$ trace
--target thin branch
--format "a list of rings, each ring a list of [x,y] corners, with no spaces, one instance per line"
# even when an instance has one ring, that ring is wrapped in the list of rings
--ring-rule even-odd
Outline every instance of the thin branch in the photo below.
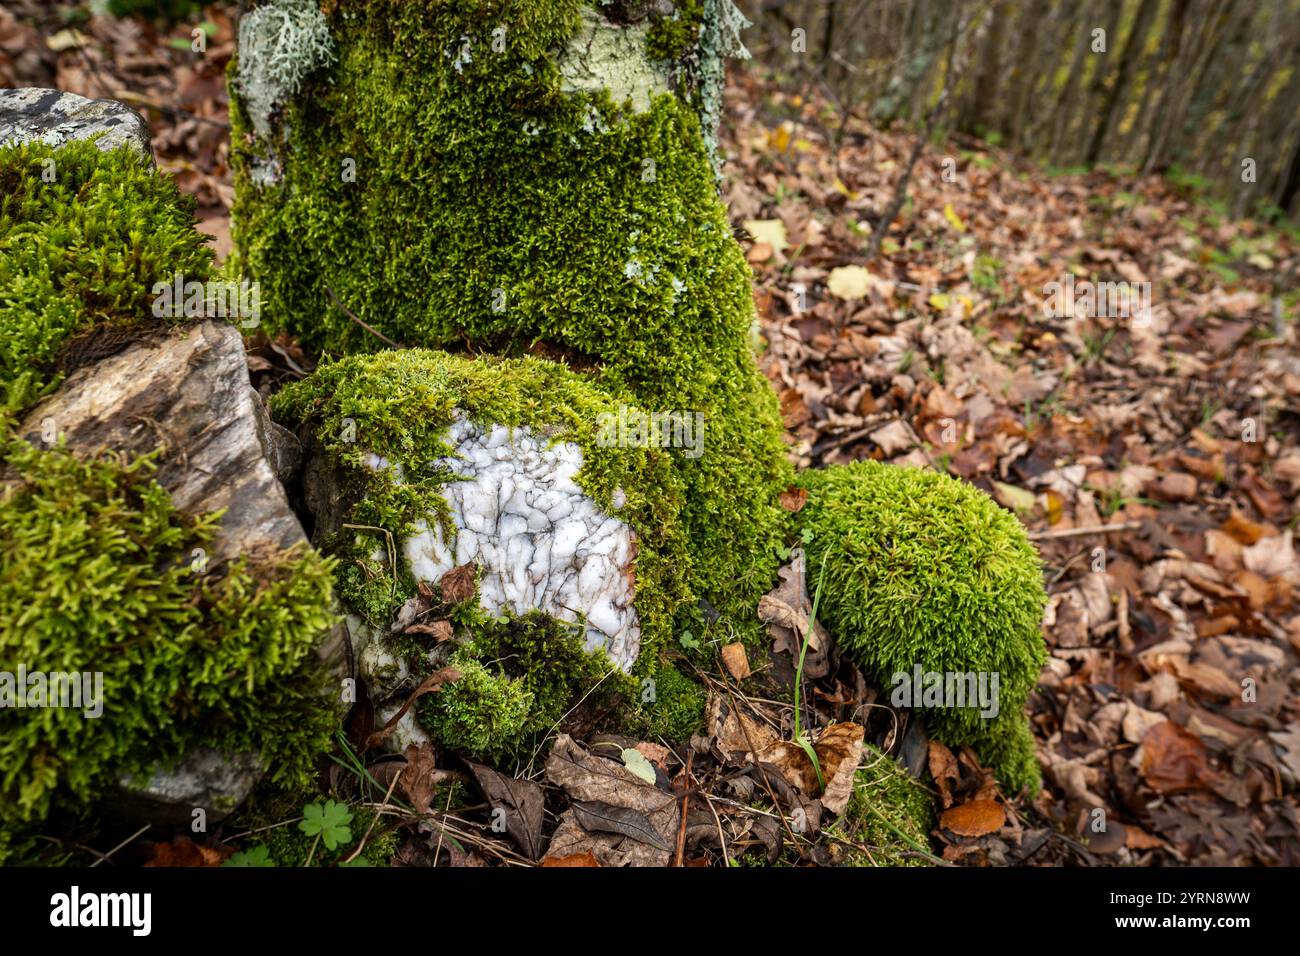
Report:
[[[344,305],[340,301],[335,294],[328,280],[323,280],[329,296],[333,303],[349,317],[354,322],[393,348],[400,349],[404,347],[386,336],[360,318]]]

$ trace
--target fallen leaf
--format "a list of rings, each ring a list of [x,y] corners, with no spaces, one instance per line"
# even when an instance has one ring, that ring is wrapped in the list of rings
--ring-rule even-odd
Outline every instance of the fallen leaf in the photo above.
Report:
[[[657,776],[654,768],[646,756],[635,748],[624,748],[621,752],[621,758],[625,767],[634,775],[652,785],[656,782]]]
[[[153,845],[150,859],[142,866],[161,868],[185,868],[218,867],[224,860],[235,853],[234,847],[208,847],[197,844],[187,837],[177,836],[170,843],[160,842]]]
[[[986,799],[977,799],[948,809],[941,814],[939,822],[941,827],[959,836],[968,837],[979,837],[994,833],[1001,829],[1007,820],[1003,807],[995,801]]]
[[[737,680],[743,680],[751,676],[751,671],[744,645],[738,641],[723,646],[721,653],[723,663],[731,675]]]
[[[597,859],[590,851],[584,851],[568,855],[555,857],[548,856],[540,863],[544,867],[600,867],[601,863]]]
[[[865,298],[877,279],[865,267],[854,265],[832,268],[827,280],[828,291],[837,298],[844,300],[855,300]]]
[[[797,513],[804,507],[808,498],[808,493],[806,489],[796,486],[791,486],[781,493],[779,497],[779,503],[783,509],[792,513]]]
[[[471,563],[453,568],[445,573],[440,580],[440,588],[443,601],[448,604],[457,604],[474,596],[476,589],[476,566]]]
[[[1149,785],[1158,792],[1168,794],[1204,788],[1217,776],[1208,764],[1206,748],[1200,739],[1172,721],[1164,721],[1153,726],[1147,733],[1134,757],[1134,762]]]
[[[469,762],[468,765],[477,783],[494,810],[503,812],[506,830],[524,855],[536,861],[542,853],[542,830],[544,818],[544,797],[541,787],[532,781],[508,777],[489,767]]]
[[[767,244],[772,252],[778,253],[782,252],[789,247],[786,227],[783,221],[779,219],[762,220],[751,219],[743,221],[743,226],[754,238],[758,242]]]

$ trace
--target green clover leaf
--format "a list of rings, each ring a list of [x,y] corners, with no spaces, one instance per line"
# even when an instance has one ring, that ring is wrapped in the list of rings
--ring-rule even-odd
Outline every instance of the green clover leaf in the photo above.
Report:
[[[340,845],[351,841],[351,833],[349,825],[352,819],[352,814],[346,805],[329,800],[323,805],[316,803],[306,805],[303,810],[304,819],[299,823],[300,830],[308,836],[318,835],[327,849],[334,850]]]

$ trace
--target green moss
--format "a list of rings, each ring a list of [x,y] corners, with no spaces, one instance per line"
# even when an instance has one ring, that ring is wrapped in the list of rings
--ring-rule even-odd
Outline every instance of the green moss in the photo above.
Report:
[[[892,758],[869,744],[864,748],[863,762],[855,776],[853,791],[843,818],[836,828],[853,845],[842,863],[848,866],[926,866],[927,858],[916,854],[929,852],[929,833],[933,825],[933,797],[927,789]]]
[[[674,12],[667,16],[656,11],[651,14],[651,23],[647,40],[647,50],[653,59],[675,63],[687,57],[696,47],[703,22],[705,0],[678,0],[673,4]]]
[[[349,824],[351,838],[332,850],[302,831],[298,825],[305,805],[324,802],[332,797],[321,793],[314,780],[286,786],[264,780],[256,786],[243,806],[223,824],[224,833],[231,834],[246,832],[250,834],[230,844],[241,853],[257,855],[257,846],[265,847],[268,865],[283,867],[301,867],[311,857],[312,867],[327,867],[339,865],[353,853],[364,835],[370,832],[359,860],[348,865],[387,866],[397,849],[402,832],[390,821],[382,817],[375,821],[375,812],[363,806],[351,806],[352,819]],[[435,806],[445,806],[445,797],[440,800],[435,796]],[[226,866],[240,865],[240,860],[226,862]]]
[[[313,552],[296,551],[253,555],[197,573],[190,565],[193,548],[210,549],[218,515],[188,516],[175,510],[166,491],[151,480],[152,462],[81,461],[63,450],[40,451],[8,440],[0,474],[0,672],[102,673],[102,717],[85,717],[86,708],[54,707],[0,709],[0,828],[40,822],[54,808],[82,808],[111,789],[120,778],[174,762],[197,746],[260,752],[273,780],[301,779],[327,742],[335,719],[322,698],[325,685],[313,650],[334,621],[331,609],[331,564]]]
[[[240,847],[245,853],[259,845],[266,846],[269,862],[278,867],[303,867],[310,858],[312,867],[331,867],[341,865],[352,856],[362,835],[366,833],[377,814],[362,807],[353,808],[353,818],[349,825],[353,839],[331,850],[313,836],[305,835],[296,824],[280,825],[248,839]],[[387,866],[396,852],[401,838],[400,832],[381,818],[375,825],[360,855],[348,865],[380,867]]]
[[[933,735],[951,745],[971,744],[1008,786],[1038,788],[1039,774],[1023,709],[1046,657],[1039,626],[1045,601],[1038,555],[1018,521],[976,488],[939,473],[868,462],[803,472],[798,481],[810,494],[799,518],[808,535],[809,577],[815,580],[825,557],[825,581],[819,613],[840,645],[887,694],[895,687],[895,675],[915,672],[997,674],[999,679],[998,714],[990,720],[976,706],[930,708],[928,719]]]
[[[676,742],[686,742],[703,727],[705,713],[706,695],[703,687],[670,663],[662,662],[653,674],[653,694],[648,686],[642,689],[638,713],[641,723],[638,728],[651,738],[662,738]]]
[[[108,11],[118,17],[141,16],[153,19],[170,20],[178,20],[198,12],[201,8],[200,0],[108,0]]]
[[[687,494],[676,521],[693,543],[696,590],[756,638],[751,606],[769,588],[789,523],[776,498],[789,481],[775,396],[755,364],[748,337],[755,317],[748,264],[731,231],[694,106],[672,94],[658,95],[644,112],[632,112],[603,93],[566,93],[557,59],[580,25],[579,4],[530,0],[449,0],[439,3],[336,3],[330,20],[338,62],[286,106],[272,136],[256,136],[248,110],[234,89],[235,240],[244,268],[261,283],[265,310],[308,343],[334,354],[376,350],[384,345],[334,304],[329,290],[363,321],[402,344],[517,355],[539,344],[582,370],[610,394],[625,394],[646,410],[704,414],[706,434],[702,456],[675,458]]]
[[[540,736],[551,731],[580,702],[591,711],[620,712],[635,692],[635,683],[601,652],[586,652],[579,629],[536,612],[514,619],[493,619],[472,608],[464,609],[474,617],[471,641],[451,654],[450,664],[462,672],[462,677],[435,694],[425,695],[417,704],[418,721],[441,745],[473,756],[499,759],[529,751]]]
[[[193,225],[193,198],[181,195],[170,178],[155,173],[148,161],[126,148],[104,153],[88,142],[71,142],[57,148],[37,143],[0,147],[0,402],[12,408],[27,404],[58,383],[53,367],[68,340],[99,325],[134,326],[157,322],[151,311],[154,283],[171,280],[177,270],[188,280],[205,281],[210,273],[211,254]]]
[[[668,450],[601,446],[601,415],[617,413],[619,401],[559,364],[538,359],[465,358],[421,349],[356,356],[322,367],[310,378],[283,389],[272,401],[273,414],[284,424],[309,430],[344,479],[343,500],[355,502],[345,520],[356,537],[323,546],[343,547],[348,560],[339,594],[374,626],[388,625],[395,591],[402,601],[416,590],[399,545],[421,519],[448,528],[442,486],[456,476],[431,464],[453,450],[442,439],[456,411],[483,425],[527,426],[558,441],[574,441],[583,451],[584,463],[575,480],[606,513],[627,522],[637,534],[636,605],[641,623],[643,648],[660,646],[668,636],[673,615],[687,601],[691,554],[679,514],[685,509],[682,482]],[[358,555],[389,554],[390,535],[399,563],[398,582],[381,573],[384,562]],[[396,466],[378,470],[368,464],[371,453]],[[615,507],[615,491],[621,492],[622,507]]]
[[[417,705],[417,720],[440,744],[475,756],[499,759],[519,746],[524,735],[532,701],[522,682],[492,671],[466,651],[452,656],[451,665],[461,671],[461,677],[436,695],[426,695]]]

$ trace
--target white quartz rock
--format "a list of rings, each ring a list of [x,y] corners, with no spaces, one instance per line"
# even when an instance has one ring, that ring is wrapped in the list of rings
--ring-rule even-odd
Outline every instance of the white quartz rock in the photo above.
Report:
[[[454,543],[445,542],[441,528],[420,522],[417,534],[403,541],[404,554],[416,579],[433,582],[457,565],[472,563],[479,565],[479,600],[487,612],[521,614],[536,609],[564,621],[586,620],[586,647],[604,649],[618,666],[630,670],[640,648],[640,626],[635,608],[632,568],[636,539],[630,526],[604,512],[574,481],[583,464],[582,450],[573,442],[549,442],[526,428],[482,427],[459,415],[444,438],[455,452],[433,463],[463,478],[442,486],[456,532]]]

